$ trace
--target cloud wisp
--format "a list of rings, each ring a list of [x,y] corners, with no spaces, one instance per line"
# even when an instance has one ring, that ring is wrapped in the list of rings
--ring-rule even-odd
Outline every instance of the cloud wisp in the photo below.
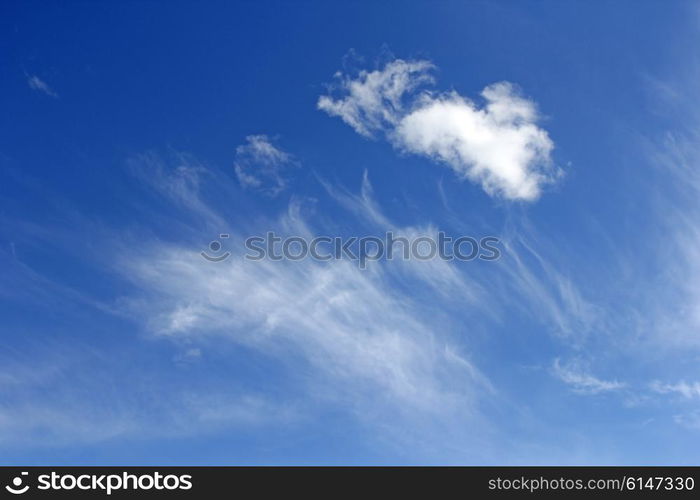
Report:
[[[458,176],[478,184],[491,196],[512,200],[533,201],[541,195],[544,186],[553,182],[561,175],[561,170],[553,165],[551,155],[554,145],[547,132],[538,126],[539,115],[535,103],[519,94],[515,86],[508,82],[498,82],[485,87],[481,93],[482,105],[453,91],[444,93],[417,91],[422,87],[435,81],[430,72],[434,67],[430,61],[405,61],[397,58],[380,70],[370,71],[363,70],[355,77],[336,73],[337,83],[332,90],[338,96],[324,95],[319,98],[317,107],[330,115],[339,117],[358,133],[366,137],[384,136],[398,151],[423,156],[439,163],[448,165]]]
[[[294,158],[288,153],[276,147],[267,135],[251,135],[246,137],[247,144],[237,146],[234,164],[234,170],[241,186],[245,188],[261,192],[272,197],[276,196],[287,188],[288,181],[284,174],[285,169],[296,166]]]
[[[232,232],[226,243],[233,254],[230,259],[215,264],[202,259],[199,248],[186,243],[152,241],[119,257],[118,269],[141,291],[121,302],[132,316],[143,322],[153,334],[178,341],[217,340],[245,346],[299,371],[316,373],[310,392],[329,392],[358,412],[383,407],[392,412],[430,414],[448,418],[473,412],[484,386],[487,394],[492,390],[488,381],[468,359],[445,325],[409,294],[394,286],[395,280],[456,291],[467,301],[475,301],[472,289],[448,263],[409,263],[393,269],[378,261],[364,271],[348,260],[327,261],[307,260],[295,262],[265,260],[253,262],[242,258],[244,234]],[[306,216],[302,200],[293,199],[286,214],[266,222],[279,233],[311,236],[319,232]],[[216,213],[198,194],[199,182],[189,182],[187,200],[207,213]],[[363,186],[365,198],[370,198],[369,181],[365,179]]]
[[[673,384],[662,383],[657,380],[650,385],[651,390],[660,394],[677,394],[686,399],[691,399],[700,398],[700,382],[689,383],[685,381],[683,381]]]
[[[360,271],[351,262],[341,261],[323,263],[311,260],[293,263],[232,259],[215,265],[202,259],[197,250],[173,245],[156,245],[140,255],[130,258],[123,264],[130,278],[146,293],[139,309],[150,329],[161,336],[189,339],[214,337],[242,344],[273,356],[299,357],[324,376],[319,379],[334,380],[347,391],[372,394],[377,391],[412,407],[425,409],[450,407],[450,400],[471,399],[469,378],[477,370],[451,348],[408,297],[392,290],[381,270]],[[450,381],[460,379],[457,387]]]
[[[553,364],[552,371],[555,377],[571,387],[575,393],[592,395],[609,392],[617,391],[625,387],[625,384],[615,380],[611,381],[601,379],[587,372],[579,361],[574,361],[567,363],[562,363],[557,357]]]
[[[215,387],[184,387],[166,381],[173,371],[164,376],[138,365],[118,370],[119,376],[109,372],[117,363],[128,364],[118,350],[109,354],[113,359],[103,359],[99,355],[86,353],[72,345],[58,356],[41,351],[37,357],[43,370],[29,373],[3,358],[5,371],[0,371],[0,387],[3,391],[4,400],[0,404],[0,448],[55,446],[98,443],[110,440],[141,436],[178,438],[215,432],[223,428],[246,428],[273,426],[277,424],[293,425],[300,417],[291,401],[274,401],[262,394],[242,391],[228,384]],[[128,392],[120,390],[126,379],[130,380]],[[89,370],[92,377],[75,376]],[[152,385],[157,380],[159,390]],[[97,393],[104,397],[89,397]]]
[[[44,94],[54,98],[58,98],[58,94],[44,81],[35,75],[27,75],[27,82],[30,88],[37,91],[44,93]]]

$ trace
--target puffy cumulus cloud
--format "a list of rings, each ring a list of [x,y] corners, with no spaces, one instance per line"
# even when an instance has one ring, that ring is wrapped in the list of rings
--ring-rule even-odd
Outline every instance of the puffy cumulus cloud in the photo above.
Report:
[[[394,144],[409,152],[424,155],[432,159],[448,164],[458,175],[479,183],[488,194],[509,199],[534,200],[540,195],[542,185],[550,181],[554,175],[549,156],[554,145],[546,132],[535,125],[537,114],[533,103],[518,96],[509,83],[499,83],[487,87],[482,93],[488,104],[481,110],[474,103],[454,93],[437,97],[425,96],[421,98],[417,107],[403,118],[392,134]]]
[[[287,180],[284,176],[284,170],[291,166],[296,166],[296,162],[290,154],[276,147],[266,135],[252,135],[246,137],[247,144],[237,146],[234,164],[235,172],[240,183],[243,187],[260,191],[271,196],[275,196],[287,188]]]
[[[484,101],[483,107],[455,92],[444,93],[416,92],[422,85],[433,82],[430,72],[434,65],[427,61],[405,61],[397,59],[380,70],[370,72],[362,71],[355,79],[338,74],[340,97],[335,99],[329,96],[320,97],[317,107],[332,116],[338,116],[362,135],[371,137],[380,131],[400,151],[421,155],[450,166],[457,175],[480,184],[489,195],[514,200],[532,201],[539,197],[543,186],[556,180],[562,172],[552,164],[550,155],[554,145],[547,132],[537,125],[539,117],[535,103],[519,94],[512,84],[504,82],[489,85],[480,93]]]

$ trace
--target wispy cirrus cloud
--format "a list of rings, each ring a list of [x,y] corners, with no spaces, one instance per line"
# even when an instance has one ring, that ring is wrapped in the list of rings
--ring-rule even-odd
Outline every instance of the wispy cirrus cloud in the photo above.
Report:
[[[686,399],[691,399],[700,398],[700,382],[694,382],[690,383],[683,381],[674,384],[662,383],[659,381],[655,381],[650,384],[651,390],[657,393],[664,394],[676,394],[681,396]]]
[[[381,270],[361,271],[351,262],[252,262],[234,258],[216,265],[201,259],[198,249],[159,244],[122,262],[120,266],[145,294],[133,303],[133,309],[156,334],[173,338],[215,338],[245,345],[272,356],[298,357],[323,376],[318,380],[333,380],[352,393],[381,393],[416,408],[445,410],[453,402],[462,404],[473,399],[475,367],[457,352],[409,297],[393,290]],[[282,223],[297,224],[288,219]]]
[[[625,387],[625,384],[614,380],[604,380],[597,377],[588,372],[580,361],[574,360],[567,363],[562,363],[558,357],[554,362],[552,368],[553,375],[569,386],[577,393],[593,395],[608,392],[617,391]]]
[[[667,346],[696,349],[700,344],[697,332],[700,327],[700,222],[700,171],[698,159],[700,152],[700,117],[693,116],[692,125],[678,131],[666,133],[660,140],[644,142],[645,151],[652,159],[655,169],[652,173],[655,179],[648,189],[655,194],[652,216],[656,222],[654,238],[663,244],[654,247],[655,258],[664,263],[659,276],[653,278],[659,282],[652,288],[654,295],[646,298],[649,304],[650,320],[656,332],[656,341]],[[694,98],[694,93],[687,96],[688,100]]]
[[[118,257],[117,267],[140,291],[120,301],[126,311],[158,336],[175,340],[210,339],[242,345],[286,363],[295,358],[297,369],[317,373],[315,384],[332,383],[337,398],[346,393],[350,407],[361,406],[364,400],[383,401],[395,411],[417,410],[444,416],[459,411],[471,411],[483,388],[490,394],[491,385],[440,323],[410,294],[394,286],[398,276],[406,276],[413,284],[452,290],[461,301],[474,301],[475,296],[469,284],[446,262],[415,262],[410,269],[386,267],[379,261],[363,272],[351,261],[249,261],[242,258],[244,233],[231,232],[226,247],[234,253],[230,259],[214,264],[203,259],[198,248],[184,242],[142,241],[138,248],[128,249]],[[302,199],[293,199],[286,213],[266,223],[280,235],[316,235],[320,232],[306,216]],[[187,182],[185,193],[168,188],[167,192],[176,203],[184,197],[188,205],[203,213],[216,214],[200,194],[200,182],[208,177],[200,173],[197,181]],[[372,200],[370,182],[365,178],[361,197],[346,196],[347,207],[357,203],[356,214],[364,211],[369,204],[378,220],[388,221]],[[157,169],[149,170],[160,179],[170,179],[172,175]],[[275,151],[267,151],[275,159]]]
[[[321,181],[328,194],[344,208],[374,229],[381,231],[392,231],[394,238],[406,238],[413,241],[420,236],[432,237],[436,242],[438,229],[434,225],[412,226],[401,226],[394,223],[384,212],[375,199],[372,185],[370,181],[368,172],[364,170],[360,192],[356,194]],[[400,259],[396,262],[397,267],[391,271],[398,271],[404,274],[419,278],[422,283],[430,285],[440,294],[450,296],[459,296],[461,301],[465,303],[473,304],[479,301],[484,309],[489,309],[483,300],[483,290],[480,284],[474,279],[466,280],[457,268],[448,261],[440,259],[433,259],[424,261]]]
[[[126,394],[114,390],[107,401],[85,398],[84,391],[98,393],[98,389],[81,385],[79,381],[72,381],[73,393],[54,383],[46,383],[42,392],[34,391],[18,397],[8,394],[9,403],[0,403],[0,446],[4,448],[17,447],[45,447],[97,443],[109,440],[147,436],[151,438],[192,436],[205,434],[227,428],[246,428],[293,424],[301,417],[293,407],[258,394],[242,394],[213,390],[199,393],[171,392],[168,400],[157,398],[152,393]],[[117,386],[123,381],[112,379],[108,383]]]
[[[202,385],[183,383],[181,368],[170,367],[160,372],[140,363],[131,364],[125,360],[134,356],[117,348],[107,355],[82,344],[46,339],[42,346],[37,344],[31,354],[19,353],[1,355],[0,384],[4,399],[0,402],[0,448],[45,447],[98,443],[110,440],[148,436],[152,438],[202,435],[225,428],[252,428],[281,424],[292,425],[302,417],[292,400],[271,399],[268,395],[235,387],[229,380],[225,384],[212,378]],[[27,369],[29,358],[37,368]],[[80,376],[89,371],[90,377]]]
[[[449,166],[458,176],[479,184],[489,195],[514,200],[533,201],[539,197],[544,186],[553,182],[561,175],[561,171],[552,164],[551,155],[554,145],[547,132],[537,125],[539,117],[535,103],[519,94],[515,86],[507,81],[488,85],[481,93],[484,103],[480,105],[456,92],[438,93],[425,91],[417,92],[420,87],[435,81],[430,73],[434,66],[429,60],[407,61],[396,59],[380,70],[370,71],[362,70],[354,77],[338,73],[335,90],[339,97],[324,95],[319,98],[317,107],[332,116],[339,117],[361,135],[371,138],[381,133],[399,151],[420,155]]]
[[[216,174],[191,154],[178,151],[171,150],[166,154],[162,154],[152,151],[134,155],[127,159],[126,165],[129,173],[145,187],[159,195],[163,200],[180,208],[188,218],[193,216],[206,225],[213,231],[225,226],[225,220],[202,200],[200,194],[200,186],[203,181]]]
[[[234,162],[234,170],[242,187],[255,190],[274,197],[287,188],[288,180],[285,175],[285,169],[298,166],[293,156],[274,145],[268,135],[251,135],[246,137],[247,143],[237,146]]]
[[[35,75],[26,75],[28,84],[31,89],[41,92],[51,97],[56,98],[58,97],[58,94],[44,81]]]

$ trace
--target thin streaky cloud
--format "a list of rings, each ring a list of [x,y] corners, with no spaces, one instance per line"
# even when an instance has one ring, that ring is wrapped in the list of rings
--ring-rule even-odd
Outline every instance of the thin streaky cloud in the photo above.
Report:
[[[284,172],[290,167],[297,166],[297,162],[292,155],[275,146],[267,135],[251,135],[246,137],[247,143],[237,146],[234,162],[234,170],[240,184],[244,188],[261,192],[272,197],[276,196],[288,187],[289,180]]]
[[[651,390],[657,393],[664,394],[677,394],[686,399],[691,399],[700,398],[700,382],[694,382],[690,383],[683,381],[674,384],[662,383],[658,381],[654,381],[650,386]]]
[[[576,393],[592,395],[620,390],[625,387],[625,384],[614,380],[604,380],[597,377],[586,371],[581,362],[576,360],[566,363],[562,363],[558,357],[553,363],[552,372],[554,376],[569,386]]]
[[[35,75],[27,75],[27,82],[30,88],[37,91],[41,92],[51,97],[56,98],[58,97],[58,94],[44,81]]]

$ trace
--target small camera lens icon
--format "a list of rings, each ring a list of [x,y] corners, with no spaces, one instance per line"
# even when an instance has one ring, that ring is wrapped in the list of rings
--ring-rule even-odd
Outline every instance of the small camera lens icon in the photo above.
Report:
[[[6,485],[5,487],[7,491],[13,494],[22,494],[29,490],[29,485],[25,485],[24,487],[21,487],[23,482],[23,476],[27,476],[29,472],[21,472],[21,475],[13,478],[12,481],[12,485]]]
[[[231,252],[226,251],[222,253],[223,245],[221,241],[217,240],[213,240],[208,244],[208,249],[211,254],[203,251],[199,254],[206,260],[212,262],[220,262],[228,258],[231,254]],[[226,233],[219,234],[219,239],[227,239],[231,236]]]

